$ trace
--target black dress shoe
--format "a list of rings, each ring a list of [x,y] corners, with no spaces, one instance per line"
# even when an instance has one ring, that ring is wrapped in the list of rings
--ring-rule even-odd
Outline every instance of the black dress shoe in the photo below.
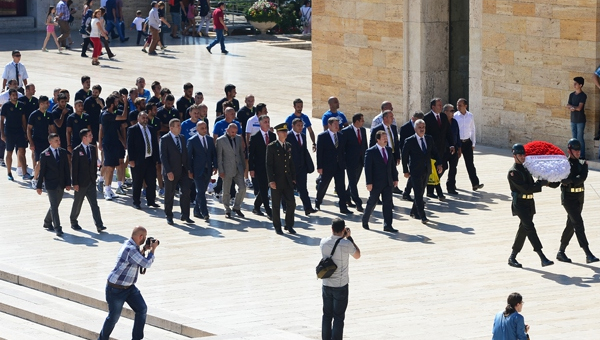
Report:
[[[185,216],[184,218],[182,215],[181,220],[182,221],[186,223],[195,223],[195,221],[190,219],[189,216]]]
[[[554,262],[546,258],[542,259],[541,258],[541,263],[542,267],[544,267],[549,266],[554,264]]]
[[[395,187],[393,188],[393,192],[394,194],[398,194],[402,195],[403,193],[403,191],[397,187]]]
[[[509,266],[511,266],[517,268],[522,268],[522,266],[516,259],[516,258],[511,256],[510,258],[509,256],[508,262]]]
[[[313,214],[318,212],[318,210],[311,208],[309,208],[309,209],[305,211],[305,213],[308,217],[308,214]]]
[[[422,218],[421,221],[422,224],[428,224],[426,223],[431,222],[426,218]]]
[[[404,195],[403,194],[402,199],[406,201],[412,201],[410,202],[414,201],[413,198],[409,197],[411,196]]]
[[[171,217],[167,217],[166,220],[167,220],[167,224],[172,225],[174,225],[173,218]]]
[[[280,235],[283,235],[283,231],[282,231],[281,227],[275,227],[275,232]]]
[[[52,225],[44,225],[43,227],[49,231],[53,231],[51,232],[55,231],[55,230]]]
[[[82,228],[77,224],[75,225],[71,225],[71,229],[78,231],[82,230]]]
[[[364,207],[363,209],[362,205],[357,205],[356,210],[359,212],[364,212]]]
[[[159,205],[155,203],[148,203],[147,206],[150,207],[156,208],[160,208],[160,205]]]
[[[449,194],[456,195],[459,193],[455,190],[447,190],[448,195]]]
[[[271,221],[272,221],[272,212],[267,212],[266,214],[268,219]]]
[[[64,234],[62,230],[62,227],[57,227],[56,229],[55,227],[56,235],[59,237],[63,235]]]
[[[231,218],[231,212],[226,212],[225,215],[226,218]]]
[[[355,208],[356,206],[355,204],[350,201],[348,203],[347,201],[347,206],[350,207]]]
[[[591,254],[586,256],[586,263],[591,263],[600,261],[600,259],[599,259],[593,255]]]
[[[136,209],[141,210],[141,208],[140,204],[133,204],[133,207]]]
[[[383,227],[385,228],[383,230],[387,232],[397,233],[399,231],[390,226],[387,227]]]
[[[367,230],[370,230],[368,222],[363,222],[362,225],[363,228]]]
[[[296,232],[293,227],[285,227],[286,230],[291,234],[296,234]]]
[[[437,195],[433,194],[427,194],[426,196],[430,198],[437,199],[438,197]]]
[[[320,205],[321,203],[317,201],[315,201],[315,210],[320,211]]]
[[[236,209],[232,209],[238,216],[243,218],[244,217],[246,216],[240,211],[242,210]]]
[[[438,198],[440,201],[446,201],[446,197],[443,195],[439,195]]]
[[[105,226],[97,226],[96,228],[98,233],[99,233],[107,229]]]
[[[208,215],[204,215],[204,219],[205,221],[209,221],[209,215],[207,214]]]
[[[194,217],[202,219],[204,219],[204,216],[202,214],[198,213],[194,213],[194,215],[193,213]]]
[[[342,209],[340,209],[340,213],[347,214],[352,214],[355,212],[348,210],[350,209],[344,208]]]
[[[556,259],[561,262],[571,263],[573,261],[569,258],[568,258],[564,251],[559,251],[556,256]]]
[[[264,216],[264,213],[258,209],[254,208],[252,211],[253,214],[260,216]]]
[[[484,184],[479,184],[475,186],[473,186],[473,190],[476,191],[479,189],[480,189],[484,187]],[[550,262],[552,262],[551,260]]]

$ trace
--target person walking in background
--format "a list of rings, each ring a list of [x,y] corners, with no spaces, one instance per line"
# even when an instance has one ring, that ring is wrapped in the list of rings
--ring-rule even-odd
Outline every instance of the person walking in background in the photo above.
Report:
[[[208,0],[199,0],[199,14],[201,18],[200,22],[198,26],[197,31],[199,34],[200,32],[203,37],[208,37],[209,26],[210,22],[210,5]]]
[[[181,0],[169,0],[171,17],[172,19],[172,27],[170,36],[174,39],[180,39],[179,32],[179,28],[181,28],[181,23],[182,19],[181,14],[182,7]]]
[[[90,40],[93,45],[92,65],[100,65],[98,58],[100,56],[102,48],[101,41],[100,37],[108,38],[107,34],[104,28],[101,24],[100,19],[101,13],[100,9],[93,12],[92,17],[91,23]]]
[[[587,99],[587,95],[582,90],[584,83],[584,77],[575,77],[573,85],[574,91],[569,96],[567,107],[570,111],[570,117],[572,137],[578,139],[581,144],[581,158],[585,160],[585,147],[584,132],[586,123],[585,108],[585,103]]]
[[[456,190],[456,181],[457,167],[459,159],[461,155],[461,149],[462,143],[460,138],[460,134],[458,122],[453,118],[455,110],[453,104],[444,104],[443,110],[449,123],[449,127],[451,132],[452,138],[457,151],[453,154],[447,153],[443,163],[447,163],[448,169],[448,177],[446,183],[447,193],[455,195],[459,193]]]
[[[70,26],[69,21],[71,14],[67,4],[65,0],[60,0],[56,7],[57,19],[58,25],[60,28],[61,35],[57,39],[60,46],[70,50],[70,48],[67,43],[67,42],[70,37]]]
[[[524,317],[520,314],[522,310],[524,302],[522,296],[516,292],[509,295],[507,299],[507,305],[504,311],[498,312],[495,317],[492,331],[493,335],[492,340],[525,340],[529,339],[528,330],[529,332],[529,325],[525,324]]]
[[[226,54],[230,53],[225,49],[225,42],[224,31],[229,31],[224,21],[225,2],[219,2],[216,9],[214,10],[212,15],[213,19],[213,24],[216,35],[216,37],[206,48],[208,52],[212,54],[211,50],[215,45],[219,43],[221,48],[221,53]]]
[[[54,6],[50,6],[47,15],[45,25],[46,23],[46,30],[47,34],[43,44],[42,51],[47,52],[46,46],[51,36],[53,38],[59,52],[63,51],[60,46],[55,32],[55,27],[59,25],[56,20],[56,11]]]
[[[141,38],[146,35],[145,34],[143,29],[143,25],[145,20],[142,16],[142,14],[141,10],[137,10],[136,15],[132,23],[132,28],[135,28],[137,32],[137,36],[136,45],[140,45]]]
[[[81,27],[79,31],[83,39],[83,42],[81,52],[81,57],[87,58],[88,57],[86,53],[88,49],[89,45],[93,45],[90,38],[91,28],[91,22],[93,15],[93,11],[91,8],[93,1],[91,0],[87,0],[84,9],[81,23]]]
[[[305,0],[303,5],[300,9],[300,16],[303,28],[303,32],[301,32],[305,35],[310,35],[311,33],[311,28],[312,12],[311,1],[309,0]]]
[[[461,97],[457,102],[457,112],[454,113],[454,120],[458,123],[460,139],[456,142],[458,143],[457,148],[458,158],[463,156],[473,191],[483,188],[484,184],[480,183],[473,160],[474,158],[473,152],[476,144],[476,132],[473,114],[467,110],[468,106],[467,100]],[[450,173],[448,179],[450,182]]]

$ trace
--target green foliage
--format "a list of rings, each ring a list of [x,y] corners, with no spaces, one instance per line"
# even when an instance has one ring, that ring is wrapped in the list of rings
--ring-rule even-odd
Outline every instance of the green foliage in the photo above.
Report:
[[[278,11],[278,5],[272,2],[267,1],[263,0],[259,0],[252,5],[245,13],[246,19],[250,21],[261,22],[270,22],[281,23],[282,18]]]
[[[278,26],[273,29],[274,32],[280,34],[301,33],[301,21],[299,16],[299,12],[300,8],[303,4],[303,0],[290,0],[284,2],[280,4],[280,11],[282,19]]]

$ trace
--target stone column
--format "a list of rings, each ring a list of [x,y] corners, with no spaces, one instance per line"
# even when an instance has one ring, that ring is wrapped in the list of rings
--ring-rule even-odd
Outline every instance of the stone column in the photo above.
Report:
[[[405,15],[404,22],[404,51],[405,55],[404,74],[404,103],[403,112],[407,115],[415,111],[429,111],[429,102],[434,97],[441,97],[445,103],[448,99],[449,87],[449,59],[448,55],[449,45],[449,9],[447,0],[411,0],[404,2],[404,11]]]

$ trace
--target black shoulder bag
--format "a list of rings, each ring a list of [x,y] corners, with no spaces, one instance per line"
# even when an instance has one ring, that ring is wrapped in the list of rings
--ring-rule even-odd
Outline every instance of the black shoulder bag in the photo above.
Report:
[[[343,238],[339,238],[335,243],[333,248],[329,257],[322,259],[316,267],[316,274],[319,279],[329,278],[333,274],[337,268],[337,266],[332,259],[332,257],[338,244]]]

